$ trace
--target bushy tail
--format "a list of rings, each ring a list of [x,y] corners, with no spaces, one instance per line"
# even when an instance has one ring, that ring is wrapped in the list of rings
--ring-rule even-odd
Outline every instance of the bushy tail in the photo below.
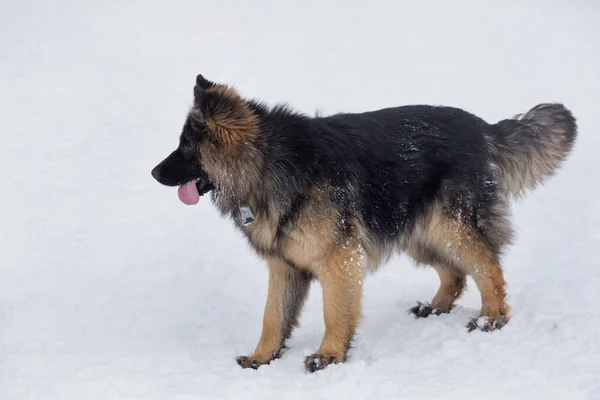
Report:
[[[548,103],[538,105],[523,115],[516,116],[512,119],[503,120],[492,126],[492,131],[487,136],[493,161],[499,166],[501,183],[506,192],[514,196],[518,196],[542,183],[546,177],[551,176],[572,149],[577,133],[576,121],[571,112],[561,104]]]

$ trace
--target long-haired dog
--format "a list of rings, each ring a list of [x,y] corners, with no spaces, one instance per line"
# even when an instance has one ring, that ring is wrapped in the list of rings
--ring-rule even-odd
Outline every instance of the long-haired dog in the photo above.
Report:
[[[577,124],[570,111],[560,104],[540,104],[521,116],[491,124],[461,109],[421,105],[397,107],[362,113],[310,118],[281,105],[270,107],[258,101],[243,98],[230,86],[214,83],[199,75],[194,88],[194,103],[185,122],[177,149],[151,172],[164,185],[179,186],[179,197],[185,204],[196,204],[200,196],[211,191],[212,201],[223,215],[231,218],[269,267],[269,284],[262,334],[254,353],[236,359],[240,366],[256,368],[278,357],[297,322],[312,279],[319,279],[323,292],[325,331],[319,351],[305,359],[305,366],[311,372],[344,360],[361,313],[362,284],[368,272],[374,271],[396,251],[404,251],[418,263],[432,266],[440,276],[440,287],[430,304],[420,303],[410,310],[417,318],[449,312],[465,288],[467,274],[473,278],[481,294],[482,310],[466,327],[488,331],[501,328],[510,320],[500,256],[512,237],[508,201],[539,184],[557,169],[574,145]]]

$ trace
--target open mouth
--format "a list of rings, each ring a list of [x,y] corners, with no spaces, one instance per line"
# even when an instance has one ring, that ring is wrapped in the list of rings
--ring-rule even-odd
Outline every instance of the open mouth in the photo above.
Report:
[[[198,178],[181,185],[178,189],[178,197],[184,204],[189,205],[194,205],[198,203],[201,196],[214,189],[214,185],[210,181],[206,179],[202,179]]]

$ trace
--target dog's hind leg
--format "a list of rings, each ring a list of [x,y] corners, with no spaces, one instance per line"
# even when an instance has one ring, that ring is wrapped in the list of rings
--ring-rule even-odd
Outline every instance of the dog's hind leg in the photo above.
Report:
[[[506,295],[505,288],[506,283],[503,276],[503,272],[496,256],[490,255],[488,250],[481,250],[474,263],[472,263],[466,268],[475,281],[481,294],[482,305],[480,316],[471,320],[467,326],[469,332],[478,329],[484,331],[489,331],[502,328],[508,322],[510,308],[506,305],[505,300]]]
[[[484,331],[489,331],[502,328],[509,320],[509,308],[505,302],[506,293],[505,288],[506,283],[504,279],[503,272],[499,260],[498,250],[475,229],[455,220],[448,219],[446,237],[452,245],[446,247],[445,257],[451,259],[453,264],[461,272],[472,276],[481,294],[482,307],[479,317],[473,319],[467,326],[470,331],[477,329]]]
[[[472,276],[481,294],[482,307],[479,317],[473,319],[467,326],[470,331],[477,329],[484,331],[489,331],[501,328],[509,321],[509,308],[505,303],[505,282],[502,269],[499,260],[499,255],[480,233],[461,222],[448,219],[447,224],[446,238],[451,245],[446,247],[444,257],[451,259],[456,268],[464,274]]]
[[[440,278],[440,286],[431,303],[427,304],[419,302],[416,306],[412,307],[409,311],[418,318],[425,318],[432,314],[439,315],[445,313],[449,313],[454,306],[455,301],[461,296],[466,286],[466,276],[461,272],[452,268],[440,266],[433,266]]]
[[[408,254],[418,262],[439,265],[449,265],[448,270],[440,275],[441,286],[434,300],[436,308],[448,309],[464,287],[464,275],[471,275],[481,293],[482,305],[480,316],[472,320],[468,325],[469,330],[479,329],[483,331],[488,331],[501,328],[508,322],[509,307],[505,303],[505,282],[499,260],[499,252],[504,242],[510,237],[508,228],[501,219],[496,220],[491,229],[482,230],[472,226],[469,220],[448,215],[440,208],[433,208],[427,220],[421,225],[417,227],[406,248]],[[418,306],[410,310],[418,316],[427,316],[433,312],[433,304],[431,310]],[[487,232],[495,232],[496,243],[484,236]]]
[[[299,270],[289,265],[282,260],[274,258],[267,260],[269,271],[269,283],[268,294],[264,314],[262,334],[253,354],[249,356],[241,356],[236,359],[237,363],[244,368],[252,368],[257,369],[260,365],[267,364],[272,360],[279,357],[287,339],[291,336],[293,328],[297,326],[299,316],[308,292],[312,278],[310,274]]]

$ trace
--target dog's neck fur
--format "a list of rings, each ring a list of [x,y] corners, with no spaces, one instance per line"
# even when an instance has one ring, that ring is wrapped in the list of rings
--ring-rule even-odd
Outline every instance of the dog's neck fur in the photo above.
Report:
[[[308,179],[311,175],[311,169],[297,170],[297,163],[289,163],[289,157],[302,157],[305,161],[304,166],[309,167],[311,163],[307,162],[312,154],[294,154],[288,142],[295,132],[276,131],[272,128],[277,120],[285,119],[304,124],[309,123],[310,118],[295,113],[285,106],[278,106],[271,109],[261,103],[250,101],[248,104],[258,119],[258,130],[252,139],[239,144],[235,149],[231,149],[224,154],[223,150],[212,146],[208,143],[204,148],[202,156],[208,173],[216,187],[212,194],[212,199],[222,215],[232,217],[238,224],[241,220],[240,207],[249,207],[256,218],[256,225],[267,221],[272,228],[277,230],[279,226],[292,220],[304,197],[310,190],[314,182]],[[272,159],[265,159],[265,154],[270,154]],[[287,176],[283,181],[280,176]]]

